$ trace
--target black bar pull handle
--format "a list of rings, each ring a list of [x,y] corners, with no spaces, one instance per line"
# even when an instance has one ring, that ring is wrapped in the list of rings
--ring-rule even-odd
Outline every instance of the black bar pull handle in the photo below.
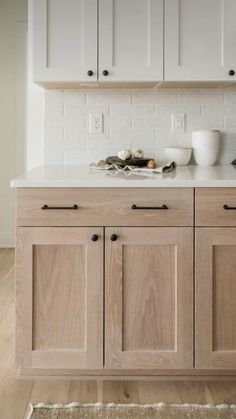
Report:
[[[226,205],[228,204],[224,204],[223,207],[225,210],[236,210],[236,207],[235,207],[231,206],[233,207]]]
[[[131,208],[131,209],[136,210],[168,210],[168,206],[164,204],[161,206],[138,206],[135,204],[133,204]]]
[[[70,207],[62,206],[56,207],[58,206],[53,207],[55,206],[49,206],[46,204],[44,204],[41,208],[41,210],[77,210],[79,208],[77,204],[74,205]]]

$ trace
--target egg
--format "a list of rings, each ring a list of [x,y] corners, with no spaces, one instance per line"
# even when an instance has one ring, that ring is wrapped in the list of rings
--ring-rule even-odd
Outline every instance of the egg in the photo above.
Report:
[[[152,169],[154,169],[156,166],[155,160],[152,159],[148,161],[147,164],[147,168]]]

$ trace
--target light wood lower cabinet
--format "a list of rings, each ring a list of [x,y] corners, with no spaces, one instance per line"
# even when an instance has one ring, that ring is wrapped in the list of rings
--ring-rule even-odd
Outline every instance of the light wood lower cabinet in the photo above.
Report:
[[[104,253],[103,228],[58,227],[20,228],[17,231],[16,357],[16,365],[22,368],[67,369],[100,369],[104,367],[110,369],[177,369],[193,367],[193,318],[192,271],[193,267],[192,252],[193,231],[191,227],[175,228],[141,228],[105,228],[105,251]],[[105,289],[103,282],[103,263],[105,257]],[[103,345],[103,321],[105,325],[105,345]],[[92,235],[97,233],[98,239],[93,242]],[[105,318],[103,314],[103,301],[105,301]],[[105,354],[105,366],[102,362]]]
[[[196,228],[193,222],[193,189],[177,190],[172,194],[166,189],[146,192],[143,188],[135,190],[135,197],[130,190],[94,190],[91,196],[88,190],[78,188],[67,191],[65,197],[63,189],[49,191],[42,188],[38,190],[18,191],[16,266],[16,366],[22,369],[42,370],[46,373],[63,370],[86,375],[182,375],[233,375],[236,370],[236,238],[234,189],[219,188],[215,191],[196,189],[195,200]],[[64,210],[67,205],[78,204],[78,210]],[[93,227],[85,227],[87,219],[96,221]],[[44,203],[53,208],[48,211],[40,210]],[[139,206],[139,210],[132,211],[132,202]],[[165,211],[159,210],[163,203],[169,208]],[[132,227],[126,227],[127,220],[131,220]],[[217,213],[213,215],[211,201]],[[58,224],[50,227],[51,220]],[[195,264],[195,280],[192,272]],[[193,253],[195,242],[195,259]]]
[[[196,231],[196,367],[202,369],[236,369],[236,228],[197,228]]]
[[[17,228],[16,267],[16,365],[20,367],[37,368],[75,369],[82,368],[102,368],[103,364],[103,228],[54,228]],[[98,241],[92,241],[90,237],[97,233]]]
[[[105,299],[105,368],[142,369],[170,369],[193,368],[193,283],[192,279],[193,269],[192,246],[193,240],[193,228],[143,228],[106,228]],[[115,234],[118,240],[111,241],[110,237]]]

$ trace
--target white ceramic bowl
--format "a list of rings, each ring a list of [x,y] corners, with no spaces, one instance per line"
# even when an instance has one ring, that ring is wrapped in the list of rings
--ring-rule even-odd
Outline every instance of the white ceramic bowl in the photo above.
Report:
[[[165,150],[165,154],[168,161],[175,161],[177,165],[182,166],[187,165],[189,162],[191,157],[192,149],[193,148],[189,148],[173,146],[171,147],[166,147]]]

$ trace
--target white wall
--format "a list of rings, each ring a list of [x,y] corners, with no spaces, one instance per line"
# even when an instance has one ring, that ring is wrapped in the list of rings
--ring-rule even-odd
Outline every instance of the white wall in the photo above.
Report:
[[[10,179],[15,176],[16,158],[15,149],[16,151],[16,79],[17,57],[16,51],[17,39],[17,22],[27,21],[27,0],[0,0],[0,93],[0,185],[0,246],[8,246],[14,244],[14,191],[9,188]]]
[[[92,91],[86,92],[79,90],[45,90],[44,148],[44,159],[47,164],[74,164],[82,162],[89,162],[103,158],[109,155],[116,154],[119,149],[140,147],[144,149],[147,156],[155,156],[159,161],[164,161],[164,150],[165,146],[174,144],[187,146],[191,146],[191,129],[218,129],[222,132],[221,143],[220,163],[230,163],[236,156],[236,88],[229,87],[224,89],[212,90],[181,90],[151,91],[147,90],[101,91]],[[88,121],[90,113],[104,113],[104,134],[96,136],[88,133]],[[186,112],[186,134],[172,134],[171,129],[171,115],[173,111],[177,113]]]

